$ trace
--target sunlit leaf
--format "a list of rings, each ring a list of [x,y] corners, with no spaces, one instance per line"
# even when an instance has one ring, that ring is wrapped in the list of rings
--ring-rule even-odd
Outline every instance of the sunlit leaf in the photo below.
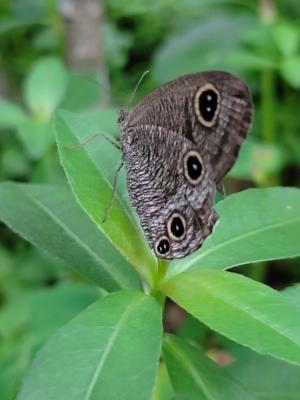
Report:
[[[85,117],[80,118],[71,113],[62,112],[57,115],[56,123],[57,139],[62,163],[72,189],[80,204],[96,223],[99,228],[116,247],[129,263],[133,265],[144,279],[151,284],[157,267],[156,261],[147,244],[142,233],[128,208],[128,203],[117,193],[114,197],[106,222],[104,218],[112,199],[112,189],[115,172],[120,162],[121,154],[117,153],[119,157],[118,162],[116,155],[117,149],[103,138],[96,138],[89,144],[74,149],[74,145],[81,143],[82,134],[85,138],[100,131],[95,132],[97,120]]]
[[[182,273],[166,281],[161,288],[165,294],[194,316],[214,330],[229,338],[258,352],[276,357],[300,365],[300,309],[293,304],[283,295],[267,286],[238,274],[215,270],[200,269]]]
[[[0,219],[16,232],[41,249],[64,261],[68,265],[80,272],[85,277],[109,291],[122,288],[139,287],[139,280],[136,273],[120,255],[91,220],[78,205],[71,193],[67,190],[59,186],[15,184],[11,183],[1,183],[0,188]]]

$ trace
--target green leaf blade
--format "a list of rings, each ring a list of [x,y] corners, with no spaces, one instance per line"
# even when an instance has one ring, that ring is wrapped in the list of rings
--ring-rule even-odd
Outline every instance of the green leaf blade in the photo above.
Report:
[[[117,400],[121,398],[125,400],[149,400],[154,387],[160,352],[162,336],[161,309],[159,305],[154,299],[139,292],[124,291],[114,293],[96,302],[58,332],[41,351],[36,358],[26,378],[17,400],[35,400],[43,398],[43,400],[65,400],[67,392],[70,400],[106,399]]]
[[[194,316],[214,330],[231,339],[258,352],[276,357],[300,365],[300,310],[279,293],[269,287],[240,275],[223,271],[202,269],[189,271],[176,276],[165,282],[162,287],[164,293]]]
[[[68,82],[67,72],[63,64],[60,59],[53,57],[45,57],[45,58],[37,62],[34,66],[31,73],[25,83],[25,100],[28,106],[37,118],[46,121],[50,119],[54,111],[62,100],[66,91]]]
[[[110,243],[78,205],[71,193],[62,187],[46,185],[28,185],[9,183],[1,183],[0,188],[0,219],[23,237],[41,249],[55,256],[76,270],[88,279],[108,291],[117,290],[121,288],[140,288],[140,280],[135,272]]]
[[[0,99],[0,127],[6,129],[6,128],[10,128],[14,129],[18,127],[24,123],[27,119],[27,117],[25,113],[21,107],[17,104],[9,101],[8,100]]]
[[[150,250],[141,232],[123,200],[119,195],[115,195],[107,220],[104,223],[103,218],[111,201],[112,191],[112,182],[107,177],[107,171],[105,171],[100,162],[97,162],[96,156],[103,157],[106,149],[105,145],[112,145],[96,139],[93,143],[93,147],[84,146],[80,148],[71,148],[80,142],[80,131],[76,129],[76,121],[73,114],[60,112],[57,117],[56,122],[57,140],[62,164],[64,168],[74,194],[80,204],[96,223],[99,228],[116,247],[129,263],[133,265],[139,273],[151,287],[157,268],[156,260]],[[96,133],[92,129],[92,121],[90,133]],[[109,172],[113,176],[113,170]]]
[[[241,399],[254,400],[254,398],[239,382],[234,380],[227,372],[212,361],[197,347],[189,344],[183,340],[175,336],[167,335],[164,341],[163,350],[169,374],[177,395],[180,399],[193,400],[206,400],[210,399],[227,400],[239,400]]]
[[[243,382],[244,386],[254,394],[256,400],[281,400],[285,399],[294,400],[298,400],[300,391],[300,367],[266,356],[255,353],[245,348],[241,348],[234,356],[236,357],[236,361],[225,369],[238,380]]]

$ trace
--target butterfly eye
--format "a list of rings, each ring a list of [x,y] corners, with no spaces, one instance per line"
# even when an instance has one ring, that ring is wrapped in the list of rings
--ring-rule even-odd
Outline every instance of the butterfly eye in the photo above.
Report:
[[[168,231],[169,234],[172,239],[176,241],[179,241],[183,239],[186,233],[186,223],[184,218],[178,213],[174,213],[168,221],[167,225]]]
[[[208,127],[212,127],[215,123],[218,115],[219,109],[219,93],[216,88],[212,84],[208,83],[199,89],[196,94],[195,99],[195,111],[198,118],[201,124]]]
[[[169,254],[170,250],[170,244],[169,240],[166,236],[162,236],[158,241],[155,247],[157,254],[161,256],[165,256]]]
[[[184,160],[184,172],[185,176],[189,182],[193,185],[197,185],[202,179],[204,172],[203,162],[201,157],[199,153],[195,150],[191,150],[185,155]]]

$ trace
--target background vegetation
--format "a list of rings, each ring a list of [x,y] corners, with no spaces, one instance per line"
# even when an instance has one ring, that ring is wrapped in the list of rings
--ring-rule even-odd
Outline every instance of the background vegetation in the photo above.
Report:
[[[225,182],[227,194],[251,187],[300,186],[300,6],[298,0],[257,1],[221,0],[131,0],[81,1],[71,0],[3,0],[0,8],[0,180],[49,185],[41,198],[37,186],[0,186],[0,217],[5,223],[0,223],[0,400],[14,399],[22,378],[36,352],[56,330],[100,296],[102,290],[87,283],[80,273],[85,267],[89,254],[77,253],[71,242],[62,250],[51,238],[62,233],[46,222],[33,205],[32,200],[63,213],[65,206],[76,202],[67,189],[68,183],[60,163],[53,128],[53,118],[58,107],[72,113],[60,113],[59,126],[76,126],[77,137],[66,136],[58,138],[61,145],[76,143],[98,131],[106,131],[118,138],[117,115],[118,107],[127,105],[135,86],[145,69],[150,71],[138,89],[134,102],[162,83],[186,73],[210,69],[228,70],[245,78],[252,90],[255,106],[254,126],[238,161]],[[203,344],[211,357],[232,370],[233,374],[254,388],[258,398],[284,399],[287,392],[282,393],[283,381],[291,399],[298,399],[300,391],[300,371],[298,367],[261,356],[232,343],[221,335],[214,333],[169,301],[165,313],[166,330]],[[239,272],[279,290],[300,281],[299,258],[275,261],[259,261],[239,268]],[[99,138],[94,140],[99,143],[89,143],[90,153],[97,146],[107,150],[98,161],[110,180],[118,164],[119,155]],[[98,252],[109,252],[110,243],[97,242],[97,232],[83,212],[68,216],[80,221],[80,229],[90,235]],[[154,399],[171,399],[173,395],[165,369],[162,363],[159,382]],[[117,290],[117,283],[91,267],[90,279],[106,290]],[[128,279],[128,285],[137,285],[137,277],[126,263],[120,270],[120,279]],[[175,342],[170,339],[166,346],[166,357],[176,365]],[[272,385],[266,390],[262,383],[266,369],[271,373]],[[110,263],[123,266],[123,259],[112,251]],[[51,256],[51,248],[65,255],[60,258]],[[121,197],[127,201],[126,188],[120,187]],[[239,368],[230,363],[234,357],[239,359]],[[147,280],[149,271],[139,270],[140,274]],[[35,235],[28,228],[35,220]],[[86,163],[84,157],[69,163]],[[127,262],[135,264],[136,254],[132,251],[132,259]],[[110,233],[118,240],[118,231]],[[254,209],[259,199],[253,198]],[[278,240],[273,247],[282,245]],[[24,236],[26,241],[12,231]],[[38,245],[33,248],[28,241]]]

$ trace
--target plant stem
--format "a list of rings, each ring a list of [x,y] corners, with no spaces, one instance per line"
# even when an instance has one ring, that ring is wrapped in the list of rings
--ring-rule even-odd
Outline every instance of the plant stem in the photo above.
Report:
[[[153,288],[151,294],[154,298],[155,297],[163,306],[165,301],[165,296],[160,290],[160,285],[164,278],[168,269],[169,262],[164,260],[158,259],[158,270],[156,278],[154,282]]]
[[[264,282],[266,277],[267,271],[267,264],[264,262],[257,262],[250,266],[250,268],[249,277],[253,279],[254,280],[261,282]]]

